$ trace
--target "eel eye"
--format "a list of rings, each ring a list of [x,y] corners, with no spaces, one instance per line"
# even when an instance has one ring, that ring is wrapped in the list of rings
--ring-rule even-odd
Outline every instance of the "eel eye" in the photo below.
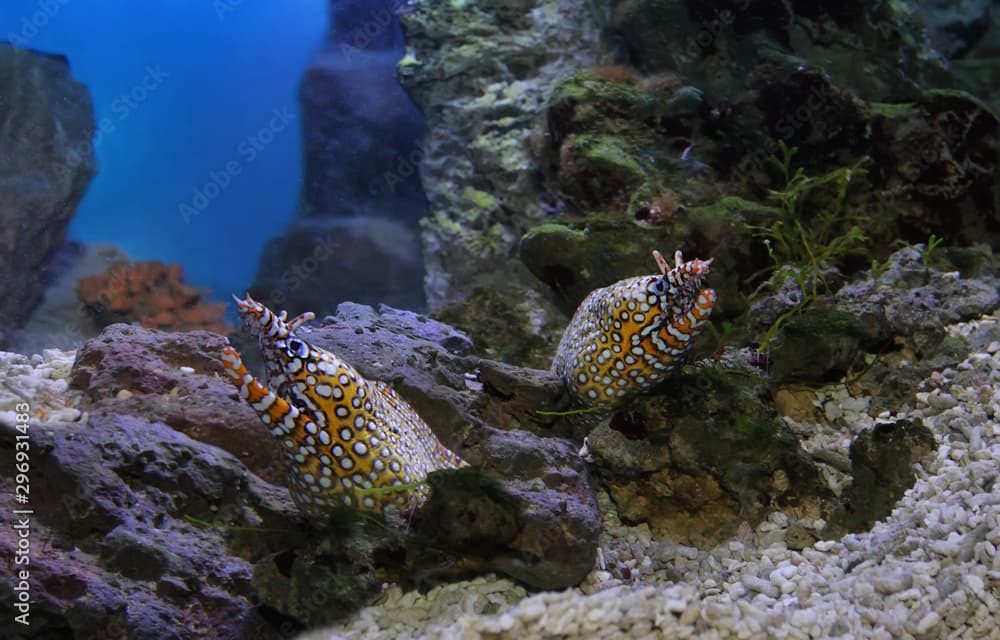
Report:
[[[305,358],[308,354],[308,350],[305,344],[298,340],[292,339],[287,344],[287,349],[289,354],[295,357]]]

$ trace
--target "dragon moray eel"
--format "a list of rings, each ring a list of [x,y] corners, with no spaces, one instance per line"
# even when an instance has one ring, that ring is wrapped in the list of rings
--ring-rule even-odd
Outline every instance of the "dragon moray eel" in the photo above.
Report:
[[[225,347],[221,360],[233,384],[281,443],[289,463],[289,488],[292,499],[304,512],[322,517],[332,506],[345,505],[371,511],[381,511],[390,505],[400,509],[419,506],[427,498],[426,474],[438,469],[465,466],[465,462],[443,445],[417,413],[384,382],[366,380],[353,367],[330,352],[310,344],[295,332],[315,315],[308,312],[288,321],[286,311],[278,315],[248,296],[245,300],[235,299],[247,329],[258,338],[270,389],[249,374],[235,348]]]
[[[696,336],[700,334],[709,319],[717,295],[713,289],[699,289],[703,279],[709,272],[712,259],[684,261],[680,251],[675,252],[675,265],[672,269],[658,251],[652,253],[662,274],[629,278],[590,293],[580,305],[563,336],[553,363],[553,369],[578,401],[595,408],[610,408],[629,396],[647,391],[682,363]]]

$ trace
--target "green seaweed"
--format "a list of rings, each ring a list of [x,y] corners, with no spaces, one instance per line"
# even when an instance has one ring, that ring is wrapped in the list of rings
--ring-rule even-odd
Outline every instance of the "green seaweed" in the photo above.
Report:
[[[400,492],[410,491],[425,485],[427,481],[417,481],[417,482],[381,487],[359,488],[354,490],[361,495],[381,495]]]
[[[783,188],[769,190],[770,199],[776,203],[774,220],[768,225],[750,227],[762,239],[773,264],[765,270],[772,277],[752,295],[757,295],[766,285],[779,286],[787,278],[791,278],[801,290],[803,298],[799,304],[782,314],[769,328],[761,342],[760,350],[766,349],[785,322],[806,309],[822,294],[831,289],[825,273],[845,257],[864,253],[868,239],[864,229],[871,221],[870,217],[853,212],[848,203],[849,189],[855,178],[868,174],[862,166],[870,160],[865,156],[850,166],[838,168],[820,176],[808,176],[802,167],[792,169],[792,162],[798,148],[778,141],[781,157],[771,155],[770,162],[780,170],[784,183]]]
[[[584,408],[560,411],[536,410],[536,414],[547,416],[565,416],[590,413],[601,410],[601,407],[588,407]]]

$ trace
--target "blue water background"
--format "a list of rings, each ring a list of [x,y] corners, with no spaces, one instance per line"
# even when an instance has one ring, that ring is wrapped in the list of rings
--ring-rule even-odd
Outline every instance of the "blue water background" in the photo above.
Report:
[[[327,30],[327,0],[183,0],[143,2],[132,0],[4,0],[0,16],[0,38],[16,45],[68,56],[74,78],[86,84],[92,94],[99,131],[95,138],[99,170],[70,227],[70,239],[115,243],[134,259],[182,263],[187,282],[212,288],[214,299],[245,290],[254,275],[263,243],[282,229],[295,211],[301,182],[300,129],[296,91],[302,72]]]

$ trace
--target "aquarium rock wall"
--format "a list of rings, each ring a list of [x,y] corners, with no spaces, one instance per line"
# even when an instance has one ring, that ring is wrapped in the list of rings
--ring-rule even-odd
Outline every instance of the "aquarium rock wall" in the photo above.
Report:
[[[544,217],[553,202],[543,185],[536,154],[546,144],[544,127],[546,98],[555,79],[606,60],[604,36],[609,19],[609,8],[601,2],[569,2],[561,0],[528,0],[516,2],[456,2],[435,4],[415,3],[400,15],[406,38],[406,55],[399,65],[400,79],[426,117],[428,132],[418,157],[412,158],[422,177],[429,204],[429,215],[423,227],[428,303],[432,310],[525,280],[524,270],[514,258],[517,240],[527,227]]]
[[[419,156],[419,141],[424,131],[421,113],[397,82],[395,65],[404,52],[399,22],[390,4],[380,0],[330,1],[330,29],[320,49],[313,57],[302,78],[298,94],[302,117],[304,182],[298,210],[291,224],[265,246],[252,291],[262,301],[296,312],[310,310],[321,314],[334,312],[337,302],[384,303],[411,309],[424,309],[425,301],[422,285],[423,261],[417,221],[427,212],[424,194],[412,159]]]
[[[62,57],[0,44],[0,230],[0,312],[4,320],[4,329],[0,331],[0,347],[9,340],[7,332],[15,330],[24,322],[40,299],[47,284],[48,266],[58,248],[63,244],[70,221],[98,167],[91,142],[95,126],[90,94],[85,86],[73,78],[68,61]]]
[[[167,265],[145,264],[88,278],[78,292],[93,306],[122,307],[123,318],[75,351],[0,355],[0,447],[31,430],[33,535],[46,545],[25,582],[42,637],[244,638],[665,637],[990,637],[1000,614],[1000,259],[1000,122],[989,64],[998,35],[995,11],[981,3],[711,1],[415,0],[384,14],[385,4],[335,1],[330,37],[302,81],[307,178],[296,220],[273,241],[253,289],[274,311],[241,301],[245,329],[234,333]],[[345,497],[425,496],[410,508],[369,511],[330,504]],[[392,60],[407,95],[382,76],[373,88],[357,86],[359,66]],[[457,464],[399,479],[388,472],[425,465],[414,439]],[[3,512],[0,549],[13,556],[21,546],[14,513]],[[0,598],[12,600],[22,588],[10,564],[0,565]],[[103,299],[106,281],[148,282],[161,284]],[[161,313],[189,315],[184,333],[157,323]],[[400,99],[409,96],[424,117],[424,128]],[[10,493],[20,479],[5,473],[0,481]],[[354,129],[352,108],[372,117]],[[409,309],[358,302],[398,300]],[[21,631],[5,620],[0,635]]]

